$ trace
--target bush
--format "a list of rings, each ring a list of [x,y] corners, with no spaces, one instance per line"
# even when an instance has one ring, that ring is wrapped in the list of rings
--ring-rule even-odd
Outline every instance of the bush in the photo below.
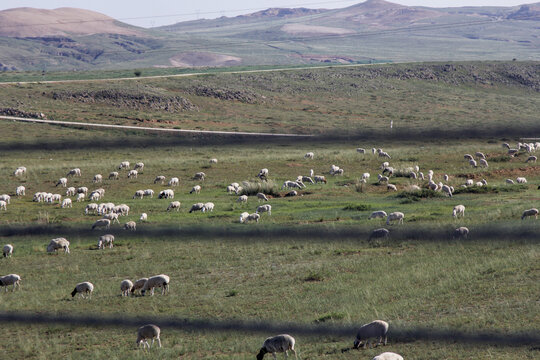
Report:
[[[372,207],[370,205],[362,204],[356,204],[358,205],[352,204],[347,204],[343,209],[343,210],[362,211],[366,211],[371,210]]]
[[[242,186],[242,190],[239,195],[255,196],[258,192],[277,197],[279,196],[279,189],[277,184],[271,180],[266,181],[251,181],[243,182],[241,186]]]
[[[523,184],[516,184],[518,185],[498,186],[474,186],[465,188],[461,187],[455,189],[454,194],[467,193],[481,194],[486,193],[512,192],[519,192],[527,190],[527,185]]]
[[[404,191],[396,195],[397,199],[398,198],[406,199],[412,201],[418,201],[422,199],[423,198],[441,198],[446,196],[446,195],[440,192],[434,191],[430,189],[420,189],[422,190],[408,191]]]

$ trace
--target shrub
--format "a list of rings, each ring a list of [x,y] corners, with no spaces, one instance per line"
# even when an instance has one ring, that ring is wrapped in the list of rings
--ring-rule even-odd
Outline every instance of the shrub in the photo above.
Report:
[[[255,196],[258,192],[268,195],[275,196],[279,196],[279,189],[277,184],[271,180],[266,181],[251,181],[243,182],[241,186],[242,186],[242,190],[240,194],[241,195]]]
[[[406,191],[401,192],[395,196],[398,198],[407,199],[407,200],[414,201],[418,201],[422,199],[423,198],[441,198],[446,196],[446,195],[440,192],[434,191],[430,189],[420,189],[422,190]]]
[[[367,211],[372,209],[373,208],[369,205],[363,204],[347,204],[343,209],[343,210],[362,211]]]

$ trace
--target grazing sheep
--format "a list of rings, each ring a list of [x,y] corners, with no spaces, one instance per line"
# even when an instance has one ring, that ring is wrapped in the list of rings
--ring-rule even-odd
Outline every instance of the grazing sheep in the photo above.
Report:
[[[119,178],[119,173],[115,171],[111,172],[110,172],[108,177],[109,181],[111,179],[118,180]]]
[[[237,202],[245,204],[248,202],[248,196],[246,195],[241,195],[237,200]]]
[[[123,163],[122,161],[118,167],[119,171],[121,169],[129,169],[130,165],[129,161],[123,161]]]
[[[142,278],[137,280],[136,280],[132,287],[131,292],[133,295],[138,290],[142,290],[142,289],[147,281],[148,281],[148,278]]]
[[[13,245],[9,244],[5,244],[3,248],[3,257],[11,257],[13,252]]]
[[[169,292],[169,284],[170,280],[169,276],[162,274],[148,278],[148,279],[145,283],[140,293],[144,296],[148,290],[149,292],[150,290],[150,295],[153,296],[154,294],[154,290],[157,286],[162,288],[162,295]]]
[[[127,297],[133,288],[133,284],[130,280],[126,279],[127,280],[123,280],[120,285],[121,292],[121,296],[125,296]]]
[[[469,229],[466,227],[459,227],[454,230],[454,233],[453,237],[456,238],[467,238],[467,237],[469,233]]]
[[[270,216],[271,214],[271,205],[267,204],[259,206],[258,206],[256,210],[256,213],[260,213],[267,212]]]
[[[2,210],[2,209],[6,211],[7,211],[7,205],[6,201],[0,200],[0,210]]]
[[[529,156],[526,161],[526,163],[531,162],[532,162],[536,163],[537,161],[537,157],[535,156]]]
[[[312,169],[310,169],[310,175],[309,175],[312,179],[314,175],[314,170]]]
[[[88,282],[81,282],[83,283],[78,283],[74,289],[71,293],[71,294],[73,298],[76,294],[80,294],[84,299],[86,293],[88,297],[89,300],[94,289],[94,285],[92,283]]]
[[[20,285],[21,277],[17,274],[11,274],[0,277],[0,286],[5,286],[5,290],[7,293],[8,289],[8,285],[12,285],[12,291],[14,291],[16,287],[20,289]]]
[[[464,219],[465,213],[465,206],[463,205],[456,205],[453,209],[452,216],[455,218],[459,217],[460,214]]]
[[[136,170],[130,170],[128,173],[127,178],[131,179],[132,178],[137,178],[138,174],[138,171]]]
[[[170,211],[172,209],[176,209],[176,211],[180,211],[179,210],[181,206],[181,202],[177,201],[172,201],[167,208],[167,211]]]
[[[366,173],[368,172],[362,174],[362,179],[369,180],[370,176],[370,173]]]
[[[508,149],[508,155],[513,156],[517,156],[518,152],[519,154],[519,149]]]
[[[266,180],[268,176],[268,172],[269,172],[267,168],[262,168],[264,169],[261,169],[258,175],[256,176],[262,180]]]
[[[61,208],[65,208],[69,207],[72,208],[72,200],[68,198],[65,198],[62,203],[61,206]]]
[[[290,181],[288,180],[284,182],[282,188],[280,189],[287,189],[296,188],[301,189],[303,184],[296,181]]]
[[[257,195],[256,195],[259,201],[261,200],[265,201],[269,201],[267,197],[264,193],[259,193],[261,192],[257,193]]]
[[[484,154],[481,152],[477,152],[476,151],[475,156],[480,159],[484,159],[486,158]]]
[[[503,148],[510,149],[510,145],[507,143],[503,143],[502,146]]]
[[[446,185],[443,185],[441,188],[442,191],[446,193],[449,197],[452,197],[453,196],[452,193],[453,192],[450,186]]]
[[[409,174],[409,178],[413,179],[417,179],[418,176],[417,175],[415,172],[410,172]]]
[[[226,188],[227,193],[230,194],[235,193],[237,192],[237,188],[231,185],[228,185]]]
[[[384,157],[390,159],[391,159],[391,156],[387,153],[383,151],[381,151],[378,156],[380,157]]]
[[[293,190],[291,191],[286,194],[285,193],[285,197],[289,197],[296,196],[298,195],[297,191]]]
[[[401,355],[391,352],[385,352],[374,357],[372,360],[403,360],[403,358]]]
[[[536,220],[537,219],[538,219],[539,210],[535,208],[530,208],[532,209],[525,210],[522,215],[521,218],[521,220],[523,220],[527,217],[531,217],[534,216]]]
[[[203,213],[208,212],[213,212],[214,206],[215,206],[213,202],[206,202],[201,210]]]
[[[298,358],[296,352],[294,348],[295,344],[295,339],[291,336],[287,334],[282,334],[276,336],[267,338],[264,342],[259,352],[256,357],[257,360],[263,360],[265,353],[271,353],[276,360],[277,358],[276,353],[280,353],[284,352],[286,357],[288,358],[288,352],[289,350],[294,354],[296,359]]]
[[[344,169],[340,168],[341,169],[337,169],[332,175],[334,176],[338,175],[343,176],[344,172]]]
[[[161,198],[167,199],[171,198],[170,199],[174,198],[174,191],[170,189],[166,189],[166,190],[161,191],[158,196],[158,199],[163,199]]]
[[[249,214],[244,220],[244,223],[248,223],[249,222],[254,221],[258,223],[259,219],[260,219],[260,215],[257,213],[251,213],[253,214]]]
[[[404,214],[401,212],[393,212],[388,215],[386,223],[388,226],[390,223],[390,221],[394,221],[397,220],[398,222],[398,224],[403,224],[404,218]]]
[[[446,174],[444,174],[443,177],[444,181],[447,182],[449,181],[449,176]]]
[[[70,253],[69,247],[70,243],[67,239],[63,238],[56,238],[51,240],[47,247],[47,251],[48,253],[57,252],[57,250],[62,249],[63,249],[65,253]]]
[[[474,184],[474,183],[473,179],[467,179],[465,185],[468,186],[473,186]]]
[[[339,167],[335,165],[331,165],[331,167],[329,173],[329,174],[333,175],[338,169],[339,171]]]
[[[313,178],[314,182],[317,183],[322,183],[326,184],[327,182],[326,178],[324,177],[326,176],[316,175]]]
[[[433,191],[437,191],[439,188],[439,186],[435,183],[432,181],[431,180],[428,184],[429,189],[431,189]]]
[[[314,159],[314,154],[313,152],[309,152],[305,154],[304,157],[306,159]]]
[[[66,177],[72,176],[76,176],[81,177],[81,170],[79,168],[75,168],[71,170],[67,173]]]
[[[387,190],[397,191],[397,187],[393,184],[387,184]]]
[[[386,218],[388,216],[386,212],[384,211],[376,211],[372,212],[368,219],[379,218]]]
[[[16,196],[24,196],[25,194],[25,187],[21,185],[16,188]]]
[[[465,154],[464,157],[465,160],[474,160],[473,156],[469,154]]]
[[[101,194],[97,192],[93,191],[90,195],[89,197],[91,201],[99,201],[101,198]]]
[[[133,221],[129,221],[123,225],[125,230],[136,231],[136,223]]]
[[[93,179],[93,183],[101,183],[103,179],[102,175],[100,174],[96,174]]]
[[[240,214],[239,222],[243,224],[249,215],[249,213],[247,212],[242,212],[244,213]]]
[[[527,179],[524,177],[517,177],[516,180],[516,182],[520,184],[524,184],[527,183]]]
[[[385,173],[388,173],[388,176],[392,176],[394,171],[394,168],[389,166],[387,166],[383,168],[382,175],[385,175]]]
[[[390,179],[386,176],[384,176],[380,174],[378,174],[378,181],[379,183],[384,182],[388,182],[389,180]]]
[[[67,188],[66,192],[66,196],[75,196],[76,192],[76,191],[75,187],[71,187]]]
[[[77,193],[80,194],[81,194],[81,193],[86,195],[88,192],[88,188],[83,186],[84,187],[81,187],[77,188]]]
[[[484,159],[483,158],[479,160],[479,162],[480,166],[485,168],[489,167],[488,162]]]
[[[108,248],[113,248],[113,243],[115,239],[114,235],[110,234],[106,234],[99,237],[98,242],[98,249],[104,249],[107,244],[110,247]]]
[[[368,238],[368,241],[371,241],[372,239],[379,238],[383,238],[387,239],[389,236],[389,230],[388,230],[384,228],[381,228],[373,230]]]
[[[365,154],[366,152],[367,151],[363,148],[356,148],[357,153]]]
[[[137,190],[134,195],[133,198],[133,199],[138,198],[143,199],[144,195],[144,190]]]
[[[478,166],[476,161],[473,159],[474,160],[469,160],[469,164],[473,167],[476,168]]]
[[[128,216],[129,214],[130,208],[128,205],[124,204],[119,204],[121,205],[114,206],[114,207],[112,212],[123,216]]]
[[[371,150],[373,155],[374,154],[375,154],[377,150],[376,148],[372,148]]]
[[[161,175],[157,176],[156,177],[154,180],[154,184],[158,183],[159,181],[162,185],[163,184],[166,178],[165,176]]]
[[[94,224],[92,226],[92,230],[99,227],[99,228],[103,228],[108,229],[110,228],[111,221],[108,219],[98,219],[100,220],[96,220]]]
[[[506,184],[514,184],[514,181],[511,179],[507,179],[505,180]]]
[[[201,188],[201,186],[199,185],[195,185],[190,192],[190,194],[194,193],[196,194],[200,194]]]
[[[145,166],[143,162],[139,162],[135,164],[134,169],[135,170],[140,171],[138,172],[142,173],[144,169],[144,165]]]
[[[14,176],[16,176],[16,177],[24,175],[27,172],[26,167],[21,167],[17,168],[14,172]]]
[[[150,198],[153,198],[154,194],[154,190],[150,189],[146,189],[145,191],[144,189],[144,196],[150,196]]]
[[[219,161],[215,158],[213,158],[209,160],[209,163],[212,164],[217,164],[218,162]]]
[[[207,175],[203,172],[199,172],[195,174],[193,178],[195,180],[199,180],[204,181],[206,176]]]
[[[300,176],[297,178],[297,182],[302,182],[302,183],[306,182],[312,184],[314,184],[314,182],[312,178],[308,176]]]
[[[355,340],[353,346],[354,349],[359,349],[361,343],[365,340],[363,347],[364,348],[368,347],[369,349],[370,342],[372,338],[378,338],[378,342],[377,345],[383,342],[385,346],[387,343],[387,334],[389,326],[387,322],[380,320],[376,320],[370,323],[365,324],[360,328],[358,332]],[[382,341],[384,337],[384,342]]]
[[[64,177],[59,179],[55,186],[61,185],[63,187],[67,187],[67,178]]]
[[[140,221],[142,222],[146,222],[148,218],[148,217],[147,213],[142,213],[140,217]]]
[[[194,203],[189,211],[189,213],[192,213],[194,211],[202,211],[203,207],[204,207],[204,203],[195,203],[195,205]]]
[[[91,211],[95,213],[98,211],[98,205],[95,203],[89,203],[85,208],[85,215],[88,215]]]
[[[159,346],[161,349],[160,333],[160,329],[158,326],[151,324],[146,325],[142,326],[138,329],[136,343],[138,348],[142,342],[143,346],[143,350],[146,347],[150,348],[152,346],[148,343],[147,339],[152,339],[152,345],[154,344],[154,340],[157,340]]]

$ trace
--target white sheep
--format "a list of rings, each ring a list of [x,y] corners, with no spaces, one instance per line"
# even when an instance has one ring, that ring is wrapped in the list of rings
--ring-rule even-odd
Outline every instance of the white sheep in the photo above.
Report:
[[[162,175],[158,175],[154,180],[154,184],[158,183],[159,181],[162,185],[163,184],[166,178],[166,177]]]
[[[376,211],[372,212],[368,219],[379,218],[386,218],[388,216],[386,212],[384,211]]]
[[[480,159],[485,159],[486,157],[484,156],[486,155],[481,152],[477,152],[476,151],[475,156]]]
[[[527,217],[531,217],[534,216],[536,220],[537,219],[538,219],[539,210],[535,208],[530,208],[532,209],[525,210],[522,215],[521,218],[521,220],[523,220]]]
[[[160,348],[162,347],[160,339],[160,329],[158,326],[151,324],[146,325],[142,326],[138,329],[136,343],[138,347],[143,343],[143,349],[146,347],[150,348],[152,346],[148,343],[147,339],[152,339],[152,345],[154,344],[154,340],[157,340],[158,344]]]
[[[207,175],[203,172],[199,172],[195,174],[193,178],[195,180],[199,180],[204,181],[206,176]]]
[[[307,182],[307,183],[314,184],[314,182],[312,178],[308,176],[298,176],[297,181],[298,182],[304,183]]]
[[[21,185],[16,188],[16,196],[24,196],[25,194],[25,187]]]
[[[473,186],[474,184],[474,183],[473,179],[467,179],[465,185],[468,186]]]
[[[370,176],[370,173],[366,172],[364,173],[363,173],[361,178],[367,180],[365,181],[369,180]]]
[[[100,174],[96,174],[93,179],[93,183],[101,183],[103,179],[102,175]]]
[[[169,180],[168,185],[171,186],[178,186],[179,184],[179,179],[177,177],[173,177]]]
[[[242,195],[238,197],[237,202],[245,204],[248,202],[248,196],[246,195]]]
[[[81,282],[83,283],[78,283],[74,289],[71,293],[71,294],[73,298],[76,294],[80,294],[84,299],[86,293],[89,300],[91,297],[91,295],[94,289],[94,285],[92,283],[88,282]]]
[[[213,202],[206,202],[201,210],[203,213],[208,212],[213,212],[214,206],[215,206]]]
[[[490,167],[489,166],[488,163],[485,159],[481,158],[479,161],[480,166],[486,168]]]
[[[387,334],[389,326],[387,322],[380,320],[376,320],[370,323],[365,324],[360,328],[356,336],[353,346],[353,348],[358,349],[363,341],[365,341],[363,346],[365,349],[367,345],[368,349],[372,338],[378,338],[378,344],[381,343],[387,344]],[[384,342],[382,341],[384,337]]]
[[[194,211],[202,211],[203,207],[204,207],[204,203],[195,203],[195,205],[194,203],[189,211],[189,213],[192,213]]]
[[[338,169],[339,171],[339,167],[333,164],[332,164],[329,172],[332,176]]]
[[[0,286],[5,286],[5,290],[7,293],[8,289],[8,285],[12,285],[12,291],[14,291],[16,287],[17,288],[21,289],[20,288],[21,277],[17,274],[11,274],[0,277]]]
[[[123,225],[125,230],[136,231],[136,223],[133,221],[129,221]]]
[[[319,175],[315,175],[313,178],[314,182],[317,183],[322,183],[326,184],[327,182],[326,178],[324,177],[326,176]]]
[[[244,212],[240,214],[239,222],[243,224],[249,215],[249,213],[248,212]]]
[[[138,198],[143,199],[144,197],[144,190],[137,190],[134,195],[133,198],[133,199]]]
[[[314,174],[314,170],[312,169],[310,169],[310,177],[313,178]]]
[[[181,206],[181,202],[179,201],[172,201],[167,208],[167,211],[169,211],[173,209],[176,209],[176,211],[179,211]]]
[[[515,149],[511,148],[512,149],[508,149],[508,155],[512,156],[511,157],[515,156],[519,153],[519,149]]]
[[[473,167],[476,168],[478,166],[476,160],[472,159],[474,160],[469,160],[469,164]]]
[[[122,161],[118,167],[119,171],[121,169],[129,169],[130,165],[129,161],[123,161],[123,163]]]
[[[397,191],[397,189],[396,185],[392,184],[387,184],[387,190],[390,191],[390,190],[393,191]]]
[[[66,177],[72,176],[76,176],[81,177],[81,170],[79,168],[75,168],[71,170],[67,173]]]
[[[199,185],[195,185],[190,192],[190,194],[194,193],[196,194],[200,194],[201,188],[201,186]]]
[[[455,218],[459,217],[460,214],[463,218],[465,215],[465,206],[463,205],[456,205],[453,209],[452,216]]]
[[[304,157],[306,159],[314,159],[314,154],[313,152],[309,152],[305,154]]]
[[[104,249],[107,244],[110,247],[108,248],[113,248],[113,243],[115,239],[114,235],[110,234],[106,234],[101,236],[98,238],[98,249]]]
[[[260,220],[260,215],[257,213],[254,213],[250,214],[244,219],[244,223],[247,223],[252,221],[256,221],[258,224],[259,218]]]
[[[146,189],[145,191],[144,189],[144,196],[150,196],[150,198],[153,198],[154,194],[154,190],[150,189]]]
[[[137,178],[138,175],[138,171],[136,170],[130,170],[128,173],[127,178]]]
[[[382,151],[380,152],[379,153],[379,157],[384,157],[390,159],[391,159],[391,156],[387,153],[383,151]]]
[[[375,238],[383,238],[387,239],[389,236],[389,230],[384,228],[380,228],[372,231],[368,239],[368,241],[370,241]]]
[[[135,164],[134,169],[135,170],[140,171],[138,172],[142,173],[144,169],[144,165],[145,166],[143,162],[139,162]]]
[[[332,175],[334,176],[338,175],[343,176],[344,172],[344,169],[340,168],[341,169],[337,169]]]
[[[267,212],[270,216],[271,214],[271,205],[267,204],[259,206],[258,206],[256,210],[256,213],[260,213]]]
[[[17,176],[21,176],[25,174],[26,174],[26,167],[21,167],[17,168],[14,172],[14,176],[19,177]]]
[[[465,160],[474,160],[473,156],[469,154],[465,154],[464,157]]]
[[[61,185],[62,187],[66,187],[67,185],[67,180],[68,182],[67,178],[64,177],[59,179],[55,186]]]
[[[288,180],[284,182],[282,186],[282,190],[285,189],[296,188],[301,189],[303,184],[301,185],[299,184],[302,184],[296,181],[290,181]]]
[[[453,192],[450,186],[446,185],[443,185],[441,188],[442,191],[446,193],[449,197],[452,197],[452,194]]]
[[[516,181],[519,184],[523,184],[527,183],[527,179],[524,177],[518,177],[517,176]]]
[[[537,161],[537,157],[535,156],[529,156],[525,162],[528,163],[528,162],[532,162],[536,163]]]
[[[267,168],[263,168],[263,170],[262,168],[257,176],[258,177],[262,180],[263,180],[267,179],[268,175],[269,172]]]
[[[267,338],[264,342],[259,352],[256,357],[257,360],[262,360],[267,352],[268,353],[272,354],[274,359],[277,359],[276,353],[285,353],[285,357],[288,358],[288,353],[289,349],[294,355],[297,360],[298,358],[297,354],[294,348],[295,344],[295,339],[291,336],[287,334],[282,334],[276,336]]]
[[[56,238],[51,240],[47,247],[47,251],[48,253],[57,252],[57,250],[62,249],[63,249],[65,253],[70,253],[69,247],[70,243],[67,239],[63,238]]]
[[[372,360],[403,360],[403,358],[401,355],[391,352],[385,352],[374,357]]]
[[[166,189],[161,191],[158,196],[158,199],[162,199],[162,198],[166,199],[170,199],[174,198],[174,191],[170,189]]]
[[[134,294],[138,290],[142,290],[142,289],[147,281],[148,281],[148,278],[141,278],[135,281],[131,290],[131,293]]]
[[[61,206],[61,208],[65,208],[70,207],[71,209],[72,205],[72,200],[69,198],[65,198],[62,203]]]
[[[126,279],[122,281],[120,285],[121,292],[121,296],[129,296],[129,294],[133,288],[133,284],[130,280]]]
[[[393,212],[388,215],[386,223],[388,226],[390,223],[390,221],[394,221],[397,220],[398,222],[398,224],[403,224],[404,218],[404,214],[401,212]]]
[[[77,193],[79,194],[81,193],[86,195],[88,192],[88,188],[83,186],[84,187],[81,187],[77,188]]]
[[[153,276],[149,278],[148,279],[145,283],[140,293],[144,296],[148,290],[149,292],[150,290],[150,295],[153,296],[154,294],[154,290],[157,286],[162,288],[162,295],[169,292],[169,284],[170,280],[169,276],[162,274],[154,276]]]
[[[469,229],[466,227],[459,227],[454,230],[454,233],[453,237],[456,238],[467,238],[467,237],[469,233]]]
[[[142,213],[140,217],[140,221],[142,222],[146,222],[148,220],[148,216],[147,213]]]
[[[110,172],[108,177],[109,181],[111,179],[118,180],[119,178],[119,173],[115,171],[111,172]]]
[[[96,220],[92,226],[92,230],[99,227],[99,228],[103,228],[108,229],[110,228],[111,221],[108,219],[98,219],[100,220]]]
[[[219,161],[215,158],[213,158],[209,160],[209,163],[212,164],[217,164],[218,162]]]
[[[506,184],[512,184],[510,185],[515,184],[513,180],[511,179],[507,179],[505,180]]]
[[[389,180],[390,179],[386,176],[384,176],[380,174],[378,174],[378,182],[380,183],[384,182],[388,182]]]
[[[13,252],[14,246],[10,244],[5,244],[3,248],[3,257],[11,257]]]
[[[74,187],[68,187],[66,191],[66,196],[75,196],[76,192],[76,188]]]
[[[89,203],[85,208],[85,215],[88,215],[91,211],[95,213],[98,211],[98,205],[95,203]]]
[[[10,199],[11,199],[10,195],[6,194],[2,194],[1,196],[0,194],[0,200],[6,202],[8,204],[10,204]]]
[[[2,200],[0,200],[0,210],[4,210],[7,211],[7,202]]]
[[[115,222],[119,224],[119,214],[117,213],[111,212],[109,213],[103,214],[102,219],[106,219],[110,220],[113,225]]]

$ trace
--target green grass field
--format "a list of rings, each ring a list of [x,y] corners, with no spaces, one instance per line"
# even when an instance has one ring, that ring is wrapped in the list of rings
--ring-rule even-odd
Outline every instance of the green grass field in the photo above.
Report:
[[[2,311],[63,314],[176,317],[217,320],[242,320],[359,326],[378,318],[390,322],[389,346],[349,352],[355,336],[295,336],[300,359],[369,359],[384,351],[398,352],[407,359],[538,359],[537,344],[511,346],[392,338],[392,328],[416,327],[510,334],[538,331],[540,279],[538,238],[507,235],[490,238],[475,236],[475,230],[496,228],[540,230],[536,219],[519,220],[523,210],[539,206],[540,166],[526,161],[527,153],[511,159],[501,145],[502,141],[515,145],[518,139],[488,138],[447,140],[422,138],[405,141],[362,141],[223,144],[202,144],[200,140],[187,145],[123,147],[124,139],[169,140],[169,136],[9,122],[1,122],[4,145],[40,141],[96,141],[96,148],[17,150],[4,147],[0,169],[0,192],[12,195],[6,211],[0,211],[0,229],[41,225],[60,229],[53,235],[2,236],[0,245],[11,243],[16,248],[12,257],[0,260],[0,275],[18,273],[23,279],[20,291],[0,293]],[[3,324],[0,351],[16,359],[86,358],[136,359],[253,359],[265,338],[277,334],[162,330],[163,348],[144,352],[135,348],[136,328],[104,328]],[[68,186],[106,189],[104,201],[129,204],[131,213],[112,226],[117,238],[113,249],[97,250],[97,237],[107,231],[87,232],[99,215],[83,215],[88,201],[73,203],[73,208],[61,209],[59,205],[32,202],[32,195],[39,190],[65,195],[65,190],[54,184],[75,166],[82,170],[82,178],[69,178]],[[406,191],[411,184],[426,186],[427,182],[400,176],[391,177],[390,182],[398,187],[398,193],[376,183],[382,159],[371,154],[371,147],[381,147],[392,156],[391,165],[400,172],[418,164],[425,174],[432,168],[437,183],[445,173],[458,191],[467,178],[489,182],[483,190],[457,192],[451,199],[436,192],[424,192],[425,198]],[[538,93],[513,86],[498,86],[485,91],[510,94],[493,100],[501,110],[483,118],[480,107],[470,109],[471,125],[497,127],[503,119],[515,116],[532,125]],[[260,168],[269,168],[269,177],[276,185],[271,199],[272,215],[263,214],[259,223],[239,224],[238,217],[243,211],[254,212],[259,202],[252,196],[244,206],[224,190],[230,182],[255,181]],[[37,111],[46,105],[67,119],[88,117],[92,122],[109,110],[94,104],[83,104],[87,114],[77,106],[54,106],[35,94],[44,89],[3,87],[5,105],[19,99],[26,111]],[[225,108],[236,114],[239,130],[251,130],[249,112],[264,118],[264,111],[285,111],[285,95],[281,101],[250,104],[217,99],[207,100],[224,107],[207,112],[204,129],[222,121],[218,113]],[[120,281],[162,274],[171,276],[170,295],[120,297]],[[282,182],[310,172],[327,177],[328,184],[309,185],[295,197],[283,197]],[[157,193],[169,186],[152,183],[157,174],[181,179],[174,198],[182,203],[180,211],[166,212],[169,200],[157,200]],[[122,169],[119,181],[106,179],[124,161],[145,163],[144,172],[135,179],[127,179],[127,171]],[[383,220],[367,220],[374,210],[401,211],[406,215],[404,225],[385,225]],[[205,235],[152,236],[141,233],[158,228],[205,229]],[[71,254],[46,254],[46,246],[52,237],[66,236],[71,243]],[[476,94],[478,101],[486,101],[480,89],[438,84],[433,87],[458,92],[454,101],[459,105],[467,94]],[[91,299],[72,299],[70,294],[76,283],[90,280],[96,287]],[[396,89],[377,93],[388,107],[374,107],[382,124],[389,107],[400,107],[388,94],[396,94]],[[462,155],[485,152],[490,168],[471,168]],[[291,95],[288,117],[301,119],[298,126],[307,132],[311,119],[303,116]],[[365,232],[383,226],[391,229],[390,239],[369,242]],[[194,202],[215,202],[215,210],[210,213],[187,213]],[[287,230],[337,234],[323,237],[272,235]],[[451,231],[458,226],[466,226],[472,231],[467,239],[451,239]],[[87,87],[51,84],[47,91],[81,91]],[[136,189],[155,189],[155,198],[132,199]],[[425,228],[438,230],[421,237],[394,236],[400,230],[421,233]],[[466,205],[466,218],[455,220],[451,215],[454,205]],[[217,75],[212,84],[242,80],[244,76]],[[421,108],[423,98],[410,93],[408,108]],[[505,185],[505,178],[527,177],[527,185]],[[136,220],[138,231],[129,234],[120,227],[129,220]],[[341,127],[340,116],[328,115],[326,127]],[[26,166],[29,173],[18,179],[12,175],[17,166]],[[328,175],[332,163],[344,169],[344,176]],[[422,88],[421,82],[398,80],[399,85]],[[26,196],[19,198],[13,195],[17,186],[26,186]],[[197,171],[204,171],[208,177],[202,182],[191,179]],[[323,90],[302,94],[314,103]],[[102,139],[119,141],[117,146],[98,147]],[[363,172],[372,174],[365,186],[358,182]],[[93,175],[100,173],[104,178],[103,184],[92,184]],[[202,186],[201,195],[188,194],[196,183]],[[448,113],[432,123],[425,117],[424,125],[436,127]],[[241,235],[259,229],[265,234],[260,237]],[[149,223],[139,223],[140,213],[148,212]],[[314,160],[303,159],[307,151],[315,152]],[[332,105],[328,98],[325,106],[343,107],[346,101]],[[297,73],[298,86],[300,75],[313,74],[312,70]],[[533,108],[512,103],[516,98]],[[356,147],[366,148],[367,154],[356,153]],[[218,158],[218,164],[209,164],[210,158]],[[314,83],[306,80],[303,87],[312,87]]]

